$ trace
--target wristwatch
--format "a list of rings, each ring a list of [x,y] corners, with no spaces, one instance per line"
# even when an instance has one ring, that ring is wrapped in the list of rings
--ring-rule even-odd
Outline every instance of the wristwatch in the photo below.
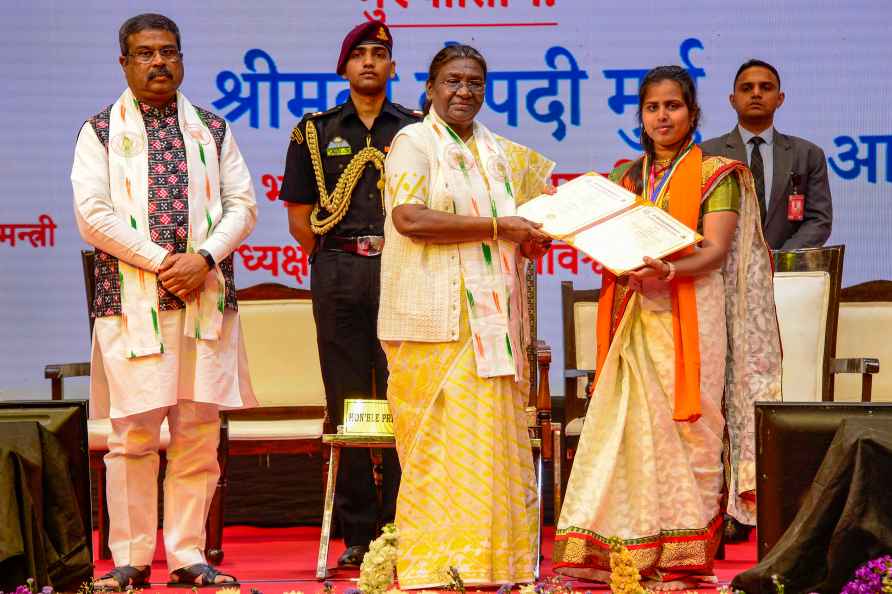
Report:
[[[212,270],[216,267],[216,263],[213,257],[206,249],[200,249],[196,252],[203,257],[207,264],[210,270]]]

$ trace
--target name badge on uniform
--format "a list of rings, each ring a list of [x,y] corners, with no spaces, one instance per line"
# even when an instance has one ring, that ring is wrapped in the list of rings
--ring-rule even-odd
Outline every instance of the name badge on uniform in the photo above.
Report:
[[[800,175],[796,173],[792,173],[792,194],[788,196],[788,200],[787,217],[789,221],[802,221],[804,218],[804,212],[805,196],[799,191],[800,179]]]
[[[340,137],[336,137],[326,146],[326,156],[343,156],[352,154],[352,149],[347,141]]]

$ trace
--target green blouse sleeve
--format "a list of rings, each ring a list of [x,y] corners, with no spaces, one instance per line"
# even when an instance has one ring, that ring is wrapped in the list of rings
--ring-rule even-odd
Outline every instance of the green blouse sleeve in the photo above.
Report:
[[[739,183],[735,174],[729,174],[720,182],[716,186],[707,198],[702,202],[701,211],[701,217],[712,212],[731,211],[738,213],[740,212],[741,197]]]

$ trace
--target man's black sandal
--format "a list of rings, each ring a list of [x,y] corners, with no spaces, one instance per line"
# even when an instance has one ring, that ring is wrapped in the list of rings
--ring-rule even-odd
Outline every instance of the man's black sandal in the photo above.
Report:
[[[200,563],[175,570],[170,575],[177,580],[168,582],[167,587],[198,588],[212,587],[221,588],[241,585],[234,576],[217,571],[214,567],[204,563]],[[229,581],[215,582],[218,576],[229,578]]]
[[[111,579],[115,580],[116,585],[98,586],[94,585],[94,590],[103,592],[110,591],[122,591],[128,587],[135,589],[148,587],[151,570],[150,565],[142,569],[128,565],[126,566],[116,567],[96,580],[97,581]]]

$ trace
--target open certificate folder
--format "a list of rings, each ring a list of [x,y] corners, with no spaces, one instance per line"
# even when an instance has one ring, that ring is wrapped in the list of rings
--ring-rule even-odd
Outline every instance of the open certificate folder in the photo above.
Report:
[[[639,199],[636,195],[595,172],[589,172],[559,186],[555,195],[542,195],[518,207],[518,215],[543,224],[542,231],[579,249],[617,276],[643,266],[645,256],[658,259],[694,244],[703,239],[700,235],[675,219],[665,211]]]

